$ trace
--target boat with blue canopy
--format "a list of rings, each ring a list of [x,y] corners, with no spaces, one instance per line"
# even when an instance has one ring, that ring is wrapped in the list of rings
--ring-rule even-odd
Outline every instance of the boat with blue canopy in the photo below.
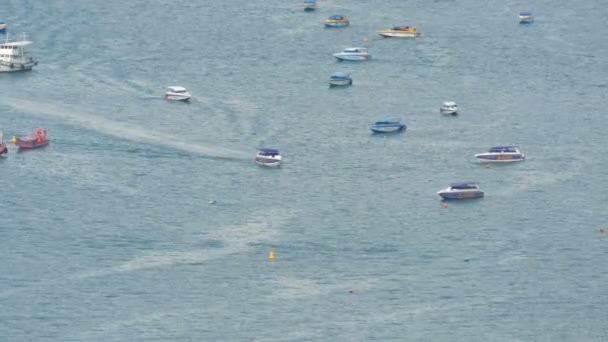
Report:
[[[256,155],[255,159],[255,163],[262,166],[267,166],[276,167],[280,165],[282,161],[282,157],[278,149],[270,148],[259,148]]]
[[[370,127],[373,133],[392,133],[404,131],[407,129],[406,125],[401,123],[401,119],[396,117],[384,117],[379,119],[373,124]]]
[[[459,182],[455,182],[450,184],[448,188],[438,191],[437,194],[444,199],[465,199],[480,198],[484,196],[484,192],[480,190],[479,183],[472,181],[463,181]]]
[[[344,72],[336,72],[330,75],[330,79],[329,81],[330,87],[337,86],[343,86],[352,85],[353,81],[349,74]]]
[[[342,15],[332,15],[328,18],[324,22],[325,27],[345,27],[349,25],[349,19]]]
[[[479,161],[486,162],[510,162],[525,161],[525,154],[521,152],[517,146],[495,146],[490,148],[486,153],[475,154],[475,158],[479,159]]]
[[[312,11],[316,9],[316,0],[304,0],[304,10],[307,11]]]
[[[534,17],[531,11],[521,11],[519,15],[519,20],[521,24],[524,24],[531,23],[534,21]]]

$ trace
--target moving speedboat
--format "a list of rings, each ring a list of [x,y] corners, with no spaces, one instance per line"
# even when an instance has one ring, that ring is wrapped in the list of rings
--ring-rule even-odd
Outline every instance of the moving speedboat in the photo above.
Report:
[[[181,86],[168,86],[165,95],[165,99],[169,100],[178,101],[189,101],[192,96],[187,90],[187,89]]]
[[[417,31],[415,27],[405,26],[396,26],[389,29],[378,30],[377,33],[384,37],[395,37],[406,38],[417,37],[420,35]]]
[[[324,22],[325,27],[345,27],[349,25],[349,21],[345,16],[341,15],[332,15],[328,18]]]
[[[341,86],[352,85],[353,81],[349,74],[342,72],[336,72],[331,75],[329,81],[330,87],[337,86]]]
[[[255,163],[259,165],[266,166],[270,166],[274,167],[279,166],[282,160],[282,156],[280,154],[279,150],[271,148],[259,148],[255,158]]]
[[[304,10],[307,11],[312,11],[316,9],[316,0],[304,0]]]
[[[375,123],[370,126],[370,129],[375,133],[391,133],[398,132],[406,130],[406,125],[401,123],[401,119],[394,117],[385,117],[378,119]]]
[[[525,161],[525,154],[520,151],[517,146],[497,146],[495,147],[491,147],[486,153],[475,154],[475,158],[476,158],[483,162],[508,162]]]
[[[343,52],[338,53],[334,53],[333,56],[339,61],[347,60],[352,61],[365,61],[371,59],[372,56],[369,54],[367,48],[361,47],[356,47],[352,48],[347,48],[343,50]]]
[[[535,20],[531,11],[521,11],[519,15],[519,20],[521,24],[524,24],[531,23]]]
[[[440,109],[440,112],[444,114],[457,114],[458,110],[458,107],[456,103],[452,101],[445,101]]]
[[[35,128],[32,135],[20,137],[12,136],[12,142],[21,149],[29,149],[41,147],[46,146],[50,143],[47,137],[47,130],[42,128]]]
[[[451,183],[449,187],[445,189],[439,191],[436,193],[444,199],[464,199],[479,198],[484,196],[484,192],[480,190],[478,183],[470,181],[466,181],[464,182],[459,182]]]

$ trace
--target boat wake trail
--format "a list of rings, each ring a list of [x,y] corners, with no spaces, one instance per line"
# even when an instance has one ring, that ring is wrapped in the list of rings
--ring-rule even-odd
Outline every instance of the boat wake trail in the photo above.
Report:
[[[138,127],[130,126],[99,117],[100,115],[77,113],[64,108],[47,103],[42,103],[34,102],[22,99],[8,99],[4,98],[2,103],[16,110],[29,113],[36,113],[39,115],[51,116],[62,120],[69,124],[75,125],[119,138],[139,142],[144,142],[169,147],[178,150],[210,157],[226,159],[236,159],[241,160],[250,158],[250,155],[242,151],[238,151],[225,148],[218,146],[211,146],[198,143],[189,143],[184,141],[181,137]]]

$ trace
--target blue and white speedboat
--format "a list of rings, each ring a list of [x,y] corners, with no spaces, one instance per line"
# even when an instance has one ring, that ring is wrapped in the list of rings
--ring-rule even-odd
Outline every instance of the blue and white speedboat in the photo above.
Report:
[[[405,131],[407,127],[406,125],[401,123],[401,119],[394,117],[385,117],[378,119],[375,123],[370,126],[370,129],[375,133],[391,133]]]
[[[522,24],[532,23],[535,20],[531,11],[521,11],[519,15],[519,22]]]
[[[479,159],[479,161],[486,162],[508,162],[525,161],[525,154],[521,152],[517,146],[496,146],[490,148],[486,153],[475,154],[475,158]]]
[[[451,101],[445,101],[440,108],[440,113],[445,114],[457,114],[458,110],[458,106],[455,102]]]
[[[349,25],[349,21],[345,16],[341,15],[332,15],[328,18],[324,22],[325,27],[345,27]]]
[[[363,47],[354,47],[352,48],[345,48],[342,52],[338,53],[334,53],[333,56],[339,61],[347,60],[350,61],[365,61],[371,59],[372,56],[368,53],[368,49]]]
[[[280,165],[282,160],[282,156],[280,154],[279,150],[272,148],[259,148],[255,158],[255,163],[262,166],[268,166],[275,167]]]
[[[0,20],[0,33],[2,33],[6,32],[6,30],[7,24],[2,20]]]
[[[444,199],[465,199],[480,198],[484,196],[484,192],[480,190],[479,186],[477,182],[468,181],[459,182],[451,183],[449,187],[445,189],[439,191],[436,193]]]
[[[312,11],[316,9],[316,0],[304,0],[304,10],[307,11]]]
[[[331,74],[329,82],[330,86],[330,87],[337,86],[343,86],[352,85],[353,81],[349,74],[342,72],[337,72],[332,74]]]

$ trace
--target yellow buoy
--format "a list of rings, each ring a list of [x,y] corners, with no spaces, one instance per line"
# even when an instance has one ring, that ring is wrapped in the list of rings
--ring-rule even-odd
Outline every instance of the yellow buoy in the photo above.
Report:
[[[368,42],[368,38],[366,37],[364,38],[363,39],[364,42]]]
[[[268,260],[270,261],[274,261],[275,259],[275,255],[274,250],[271,249],[268,255]]]
[[[14,144],[17,142],[17,138],[14,136],[12,136],[11,142]]]

